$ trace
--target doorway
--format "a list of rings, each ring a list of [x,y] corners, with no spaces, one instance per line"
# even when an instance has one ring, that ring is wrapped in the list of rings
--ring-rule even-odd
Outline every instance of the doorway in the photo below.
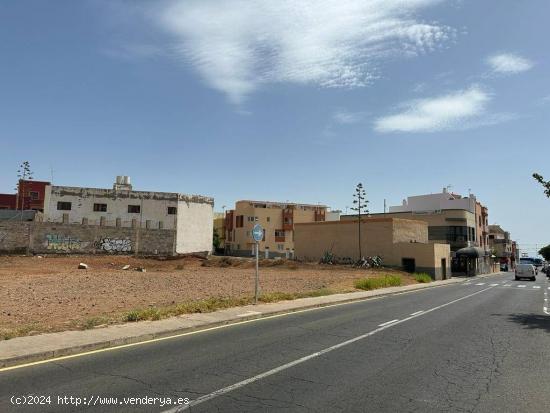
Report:
[[[446,258],[442,258],[444,259],[441,259],[441,270],[442,278],[443,280],[447,279],[447,271]]]
[[[405,272],[414,273],[416,270],[415,259],[413,258],[402,258],[402,266]]]

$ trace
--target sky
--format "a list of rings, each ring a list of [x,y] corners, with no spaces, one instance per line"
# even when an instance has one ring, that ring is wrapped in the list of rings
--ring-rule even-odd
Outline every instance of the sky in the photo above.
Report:
[[[450,184],[452,191],[466,195],[470,191],[489,208],[489,220],[506,228],[525,250],[550,243],[550,201],[531,176],[534,171],[550,178],[550,56],[548,52],[550,3],[546,0],[293,0],[186,0],[182,1],[60,0],[53,2],[23,0],[1,3],[0,12],[0,192],[13,192],[19,163],[29,160],[36,179],[51,180],[58,185],[111,187],[116,175],[130,175],[135,189],[201,194],[215,197],[215,210],[229,209],[239,198],[324,204],[345,211],[351,204],[355,184],[364,183],[371,212],[382,212],[384,203],[397,206],[407,196],[439,192]]]

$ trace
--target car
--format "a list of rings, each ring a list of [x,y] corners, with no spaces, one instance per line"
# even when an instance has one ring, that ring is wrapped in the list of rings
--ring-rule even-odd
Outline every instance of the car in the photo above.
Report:
[[[509,268],[508,270],[508,264],[504,263],[501,263],[500,266],[500,271],[507,272],[508,272]]]
[[[530,264],[519,264],[516,266],[515,273],[515,279],[516,281],[521,279],[522,278],[528,278],[533,281],[537,280],[536,279],[536,269],[534,265]]]

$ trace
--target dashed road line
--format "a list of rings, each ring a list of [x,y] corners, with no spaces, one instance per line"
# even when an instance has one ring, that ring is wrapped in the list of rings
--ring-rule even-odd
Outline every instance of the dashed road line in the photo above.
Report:
[[[519,285],[516,287],[521,288],[526,288],[526,285]]]
[[[383,327],[394,323],[400,320],[398,319],[394,319],[378,325],[379,327]]]
[[[328,353],[372,336],[387,329],[448,306],[489,290],[494,287],[489,287],[465,296],[427,310],[422,313],[415,316],[410,316],[400,320],[392,320],[391,324],[385,323],[385,325],[369,332],[308,355],[259,374],[257,375],[204,395],[184,405],[180,405],[164,411],[163,413],[175,413],[189,410],[195,406],[216,398],[253,383],[308,361],[322,356]]]
[[[486,284],[484,283],[479,283],[475,284],[477,286],[481,286]]]
[[[542,287],[538,286],[533,286],[534,289],[539,289]]]
[[[494,283],[489,285],[493,287],[495,286],[498,286],[500,284]]]
[[[414,316],[420,314],[424,312],[425,311],[422,310],[415,312],[409,315]]]

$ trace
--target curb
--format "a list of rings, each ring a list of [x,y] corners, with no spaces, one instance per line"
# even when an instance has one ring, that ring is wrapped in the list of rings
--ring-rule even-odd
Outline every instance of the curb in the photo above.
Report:
[[[144,344],[152,340],[173,338],[190,333],[209,330],[242,323],[244,322],[310,310],[363,301],[395,295],[411,293],[427,289],[453,285],[471,280],[489,277],[504,274],[498,273],[486,274],[474,277],[460,278],[452,278],[445,281],[444,285],[437,282],[426,284],[412,284],[415,288],[403,289],[399,291],[391,291],[375,290],[373,295],[347,298],[321,303],[306,304],[295,308],[269,311],[243,316],[237,316],[221,321],[206,322],[200,325],[165,330],[154,333],[147,333],[140,335],[125,337],[66,347],[47,351],[39,352],[0,359],[0,370],[19,368],[30,363],[44,363],[60,358],[72,358],[84,353],[112,349],[123,346],[128,346]],[[311,300],[311,298],[305,298],[301,300]],[[341,293],[344,295],[349,293]]]

